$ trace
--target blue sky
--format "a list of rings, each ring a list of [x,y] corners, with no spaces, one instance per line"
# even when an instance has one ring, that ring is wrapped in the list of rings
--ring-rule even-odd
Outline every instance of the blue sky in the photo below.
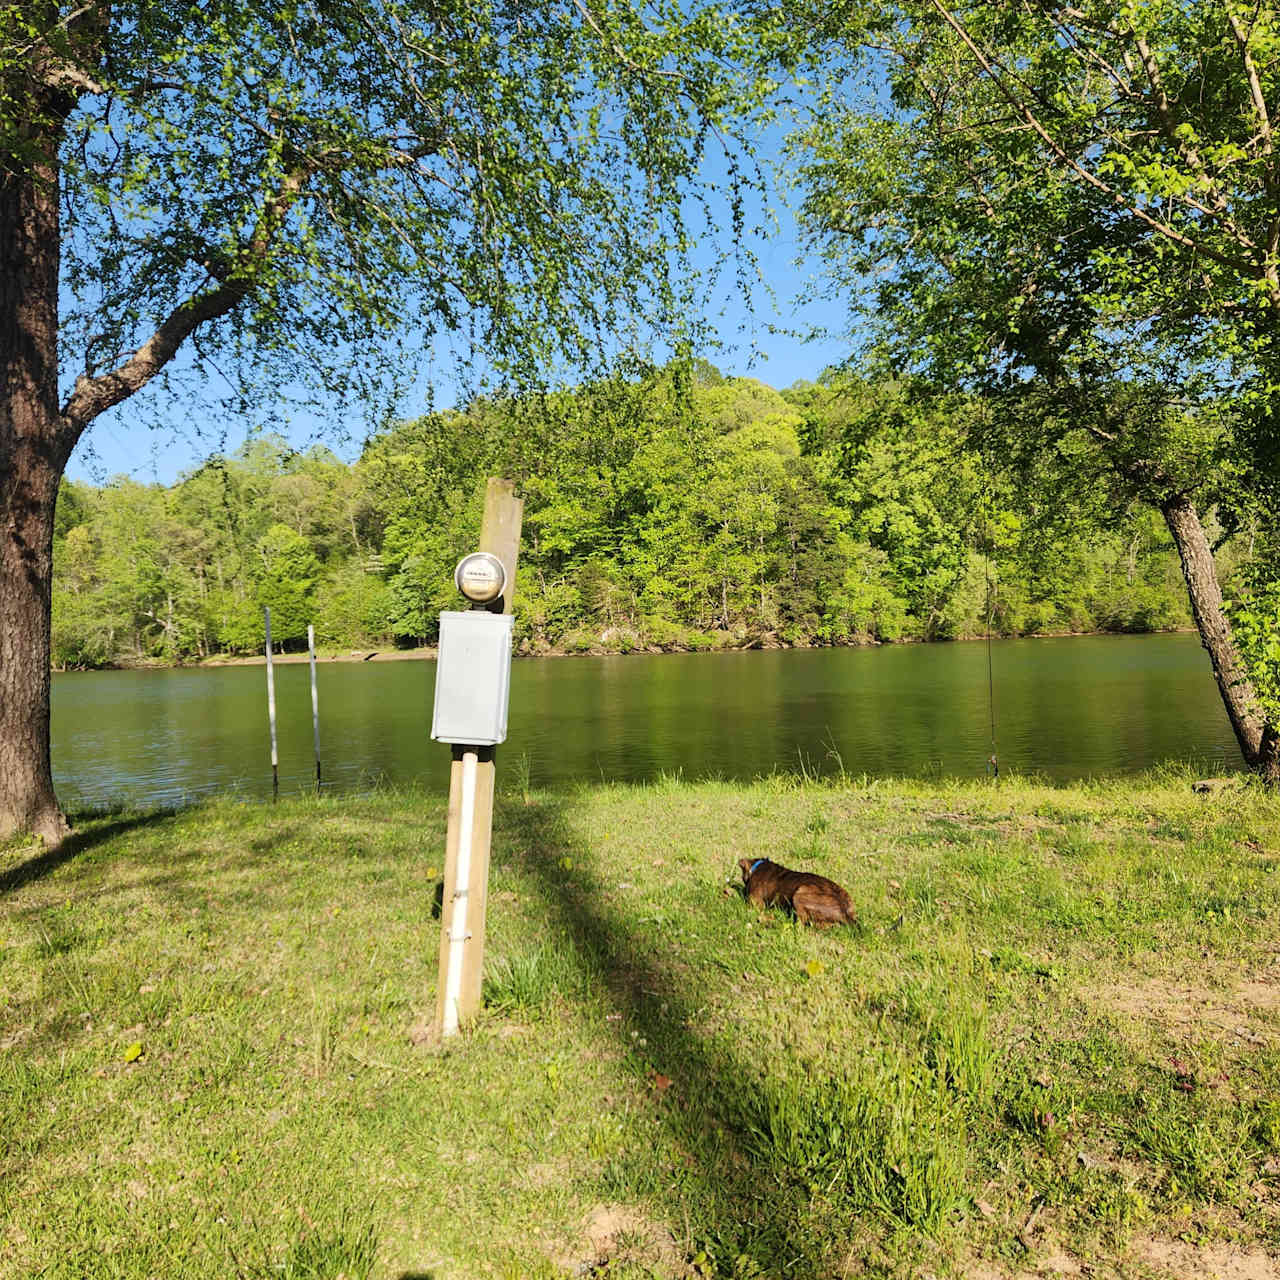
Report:
[[[753,376],[779,389],[816,376],[848,353],[849,339],[840,336],[847,325],[847,311],[838,301],[807,296],[821,268],[816,258],[805,260],[794,215],[776,192],[770,203],[777,230],[748,240],[765,282],[752,289],[749,307],[734,280],[724,280],[708,300],[705,318],[725,349],[705,353],[725,374]],[[234,450],[257,423],[247,421],[232,428],[223,441],[201,432],[203,421],[199,401],[173,408],[173,417],[158,429],[140,421],[127,401],[94,421],[72,456],[67,473],[72,479],[97,483],[121,473],[142,482],[168,484],[217,449]],[[321,439],[346,459],[355,457],[366,430],[363,421],[343,422],[337,411],[322,419],[309,410],[293,415],[286,434],[300,447]],[[456,391],[448,375],[446,359],[435,375],[434,405],[441,408],[455,403]],[[775,161],[781,134],[762,139],[762,161]],[[405,417],[425,410],[426,399],[414,397],[398,406]],[[710,237],[694,265],[701,266],[714,258],[719,247]],[[828,329],[833,336],[806,340],[803,335],[813,329]],[[713,184],[720,175],[715,160],[709,160],[706,176]],[[751,221],[764,220],[758,207]]]

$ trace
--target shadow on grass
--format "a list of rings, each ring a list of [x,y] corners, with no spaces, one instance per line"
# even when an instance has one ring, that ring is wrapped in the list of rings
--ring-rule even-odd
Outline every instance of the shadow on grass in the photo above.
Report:
[[[751,1094],[759,1069],[736,1055],[723,1038],[706,1038],[694,1028],[703,993],[690,987],[690,977],[663,963],[661,933],[637,930],[635,921],[612,907],[584,876],[566,876],[561,860],[568,857],[576,867],[588,863],[585,846],[572,832],[566,801],[554,800],[500,811],[504,840],[536,880],[549,918],[561,927],[581,969],[602,981],[620,1018],[612,1023],[625,1053],[634,1050],[636,1032],[648,1042],[648,1056],[673,1083],[669,1089],[655,1088],[654,1107],[668,1138],[681,1155],[674,1171],[651,1149],[630,1153],[612,1176],[611,1195],[640,1201],[670,1194],[674,1187],[696,1248],[705,1251],[715,1266],[715,1274],[810,1276],[828,1271],[832,1265],[826,1242],[813,1238],[807,1196],[783,1182],[759,1155],[751,1130],[758,1116]]]
[[[105,822],[85,831],[74,831],[54,848],[45,850],[0,874],[0,895],[9,893],[41,879],[102,843],[134,830],[170,820],[174,815],[170,810],[151,813]]]

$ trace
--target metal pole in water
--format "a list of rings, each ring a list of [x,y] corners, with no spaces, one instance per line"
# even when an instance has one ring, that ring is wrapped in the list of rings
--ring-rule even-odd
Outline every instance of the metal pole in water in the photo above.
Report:
[[[316,772],[316,788],[318,794],[321,784],[321,771],[320,744],[318,722],[318,701],[316,675],[316,659],[314,637],[314,626],[308,624],[308,638],[310,669],[311,697],[313,716],[313,732]]]
[[[276,709],[274,683],[270,612],[269,607],[264,607],[265,623],[265,644],[271,748],[271,757],[273,781],[273,802],[278,801],[278,761],[276,719]]]

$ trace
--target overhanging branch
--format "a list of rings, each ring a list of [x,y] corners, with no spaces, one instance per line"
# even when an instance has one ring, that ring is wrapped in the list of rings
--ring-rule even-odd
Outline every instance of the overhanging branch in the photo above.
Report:
[[[1079,179],[1100,192],[1116,206],[1146,225],[1160,236],[1229,268],[1247,278],[1266,278],[1257,263],[1222,251],[1214,246],[1192,237],[1149,212],[1081,163],[1055,139],[1026,100],[1011,88],[1004,68],[981,48],[966,27],[941,0],[929,0],[933,8],[964,45],[988,80],[1014,111],[1018,113],[1041,140],[1055,160]],[[1270,289],[1272,304],[1280,303],[1280,292],[1274,288]]]
[[[232,311],[252,290],[255,279],[269,255],[283,221],[305,185],[311,169],[303,167],[287,175],[276,192],[267,199],[252,235],[233,260],[215,288],[194,294],[172,310],[149,339],[116,369],[96,377],[81,375],[61,412],[65,423],[77,436],[98,415],[136,393],[169,363],[187,338],[199,327]]]

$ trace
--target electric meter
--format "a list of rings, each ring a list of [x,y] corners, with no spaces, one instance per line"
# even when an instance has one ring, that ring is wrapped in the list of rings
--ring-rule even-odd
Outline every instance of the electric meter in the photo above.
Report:
[[[469,600],[478,604],[488,604],[502,596],[506,586],[506,571],[500,559],[489,552],[476,552],[463,557],[458,563],[455,572],[455,583],[459,591]]]

